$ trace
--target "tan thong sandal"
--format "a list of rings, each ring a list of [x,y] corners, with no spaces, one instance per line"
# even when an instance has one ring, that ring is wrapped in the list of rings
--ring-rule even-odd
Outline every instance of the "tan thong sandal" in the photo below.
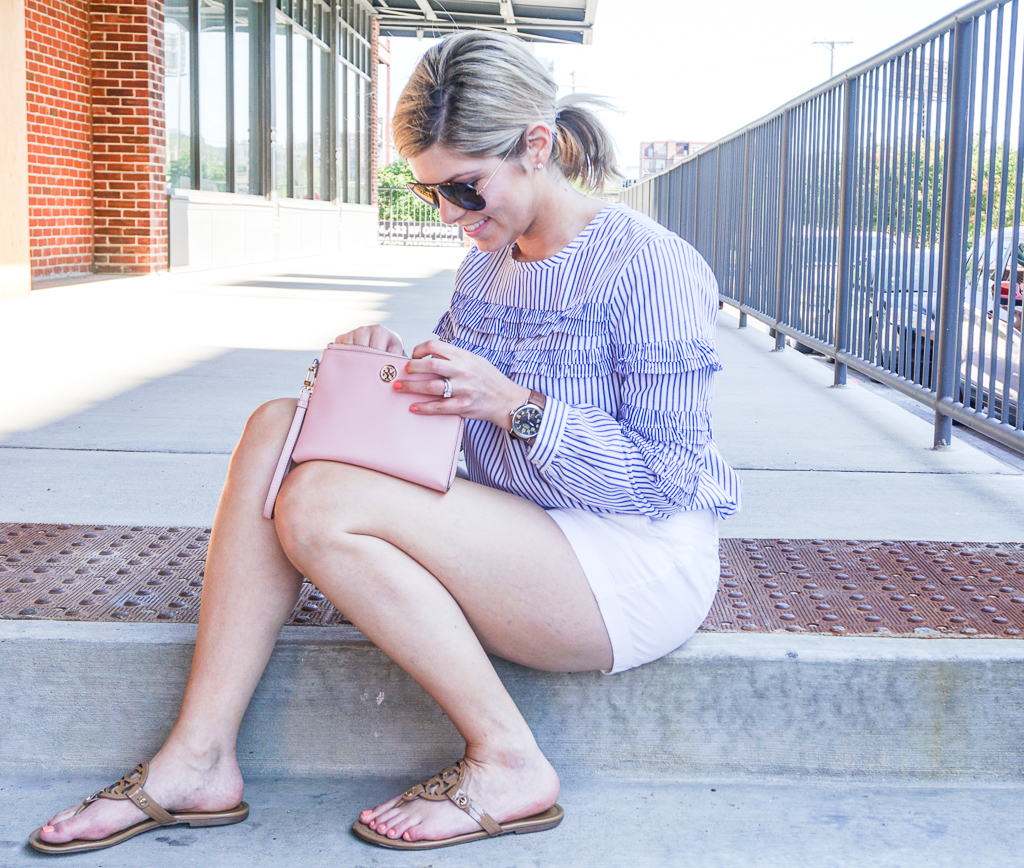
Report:
[[[137,835],[158,828],[186,823],[192,827],[216,826],[233,824],[246,820],[250,807],[244,802],[229,810],[209,812],[188,811],[173,813],[167,811],[152,799],[142,788],[148,776],[148,762],[143,762],[117,782],[87,798],[76,810],[75,816],[98,799],[131,800],[150,818],[99,840],[75,840],[59,844],[46,843],[39,836],[41,828],[33,831],[29,837],[30,846],[40,852],[48,854],[68,854],[108,848],[121,843]]]
[[[440,848],[510,833],[523,834],[551,829],[557,826],[564,817],[564,810],[557,804],[542,812],[520,819],[500,824],[478,807],[462,789],[466,768],[463,759],[426,781],[412,788],[403,794],[395,806],[421,798],[433,801],[449,800],[475,820],[482,828],[478,831],[439,840],[425,840],[409,842],[400,838],[392,839],[373,830],[358,820],[353,824],[352,829],[357,836],[371,843],[387,848],[415,850]]]

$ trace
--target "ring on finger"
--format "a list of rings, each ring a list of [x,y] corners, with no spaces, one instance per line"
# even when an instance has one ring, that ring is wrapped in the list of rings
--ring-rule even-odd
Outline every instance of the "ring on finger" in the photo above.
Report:
[[[443,400],[452,397],[452,386],[450,381],[447,377],[443,379],[444,387],[442,396]]]

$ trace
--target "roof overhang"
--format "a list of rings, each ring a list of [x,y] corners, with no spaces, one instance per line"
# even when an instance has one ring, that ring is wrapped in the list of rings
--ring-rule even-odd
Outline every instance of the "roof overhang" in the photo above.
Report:
[[[509,32],[529,41],[591,44],[597,0],[475,0],[368,0],[378,18],[381,35],[392,36],[441,37],[460,30],[477,29]]]

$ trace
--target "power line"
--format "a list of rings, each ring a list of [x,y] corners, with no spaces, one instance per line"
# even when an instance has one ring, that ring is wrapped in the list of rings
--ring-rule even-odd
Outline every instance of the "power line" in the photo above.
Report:
[[[834,57],[835,47],[838,45],[848,45],[855,44],[851,41],[826,40],[822,41],[816,41],[812,42],[812,45],[823,45],[828,47],[830,51],[830,71],[829,78],[834,77]]]

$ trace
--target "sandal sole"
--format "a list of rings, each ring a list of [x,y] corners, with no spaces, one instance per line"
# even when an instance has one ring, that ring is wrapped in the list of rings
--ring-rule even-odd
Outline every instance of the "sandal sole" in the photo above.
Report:
[[[400,850],[418,850],[435,849],[510,834],[525,834],[549,830],[559,825],[564,817],[564,810],[556,804],[545,811],[528,817],[502,824],[500,833],[493,836],[482,830],[439,840],[430,840],[407,842],[401,839],[391,839],[376,832],[357,820],[352,827],[353,833],[363,840],[384,848]]]
[[[234,808],[226,811],[210,812],[186,812],[172,813],[175,823],[161,824],[153,820],[146,820],[97,841],[75,840],[61,844],[49,844],[39,837],[40,828],[32,832],[29,837],[29,845],[38,852],[50,855],[63,855],[105,849],[115,846],[139,835],[157,829],[167,829],[179,825],[187,825],[191,827],[208,827],[230,825],[242,822],[249,816],[249,805],[243,802]]]

